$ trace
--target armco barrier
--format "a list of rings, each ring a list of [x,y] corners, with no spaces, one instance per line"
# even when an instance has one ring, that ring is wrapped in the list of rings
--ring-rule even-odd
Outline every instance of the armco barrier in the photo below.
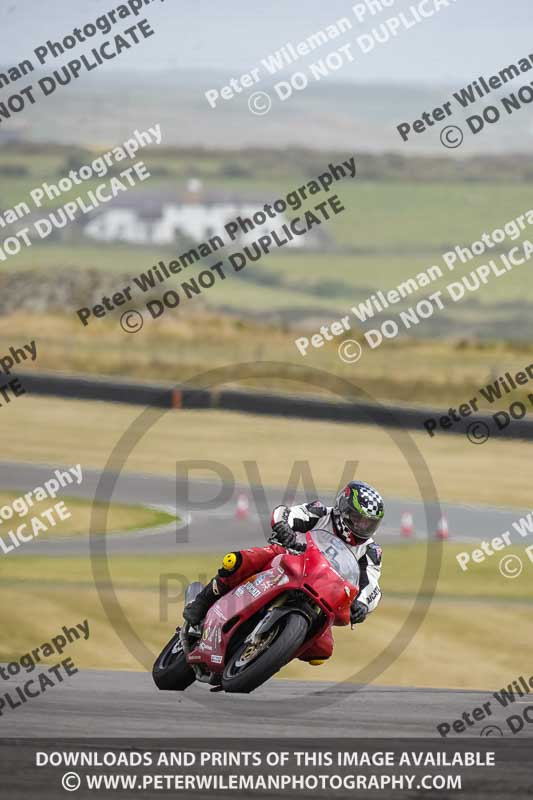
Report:
[[[53,374],[28,372],[24,373],[19,372],[16,376],[21,382],[28,393],[57,396],[65,398],[106,401],[167,408],[172,406],[172,388],[164,385],[150,385],[131,382],[70,376],[62,376]]]
[[[187,409],[213,409],[294,418],[395,427],[420,431],[427,433],[423,423],[430,417],[438,418],[446,413],[432,409],[329,401],[309,397],[261,393],[249,391],[225,390],[214,392],[205,389],[183,388],[162,384],[151,385],[123,380],[74,376],[66,376],[50,373],[20,372],[9,377],[18,377],[28,393],[84,400],[98,400],[164,408]],[[533,440],[533,421],[514,419],[508,427],[500,431],[491,416],[472,415],[456,423],[449,430],[437,430],[434,438],[441,438],[448,434],[466,434],[468,429],[477,422],[487,426],[491,437],[529,440]]]

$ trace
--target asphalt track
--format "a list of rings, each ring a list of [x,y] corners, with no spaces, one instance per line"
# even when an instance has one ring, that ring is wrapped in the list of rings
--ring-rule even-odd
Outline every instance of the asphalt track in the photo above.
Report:
[[[152,531],[140,531],[107,537],[106,547],[109,553],[143,554],[166,552],[178,555],[182,552],[218,552],[264,544],[270,530],[270,511],[282,502],[302,502],[306,499],[302,493],[286,498],[283,489],[237,486],[221,502],[209,503],[220,493],[221,483],[206,481],[194,481],[188,486],[185,481],[162,476],[129,474],[119,474],[117,478],[111,501],[160,507],[182,516],[183,522],[179,528],[174,524]],[[475,541],[496,536],[511,528],[511,523],[527,511],[458,505],[442,505],[441,509],[447,515],[451,539]],[[419,501],[386,498],[386,518],[380,529],[379,538],[384,541],[400,541],[399,529],[402,512],[409,511],[413,514],[416,538],[434,537],[436,531],[427,529],[424,505]],[[51,477],[58,465],[45,466],[0,462],[0,486],[5,490],[31,490]],[[12,554],[16,557],[35,555],[80,555],[89,553],[88,538],[72,537],[71,539],[59,538],[35,539],[29,547],[22,547]],[[81,485],[71,485],[61,490],[61,495],[94,499],[100,475],[100,471],[85,469],[82,464],[83,478]],[[238,493],[246,494],[250,503],[250,513],[247,519],[234,519]],[[321,499],[328,504],[334,499],[331,493],[321,493]]]
[[[491,698],[488,692],[457,691],[330,684],[313,682],[273,681],[249,696],[211,694],[206,686],[195,685],[185,693],[158,693],[148,673],[86,670],[0,718],[0,724],[9,736],[26,737],[50,736],[50,718],[54,716],[54,736],[257,736],[439,737],[436,725],[458,717]],[[267,489],[258,509],[253,507],[248,520],[235,520],[235,504],[238,491],[246,491],[251,498],[251,488],[239,487],[220,506],[209,510],[192,508],[189,525],[179,528],[174,524],[154,532],[142,531],[106,537],[109,552],[139,554],[162,552],[174,553],[178,565],[180,552],[214,552],[265,543],[265,537],[259,520],[264,519],[267,532],[270,509],[283,500],[283,492]],[[185,484],[165,477],[125,474],[118,477],[112,500],[178,510],[184,520],[189,518],[184,497]],[[522,511],[449,506],[445,507],[453,539],[477,540],[506,531]],[[28,491],[43,483],[57,466],[0,463],[1,488]],[[30,545],[12,553],[9,557],[79,555],[89,554],[87,538],[35,540]],[[414,514],[417,536],[426,537],[422,504],[394,499],[387,501],[387,520],[379,537],[385,541],[400,541],[398,529],[401,512],[408,509]],[[98,471],[84,469],[82,484],[64,488],[62,495],[93,499],[100,475]],[[191,489],[195,504],[215,496],[221,486],[207,482],[195,482]],[[499,709],[499,716],[478,723],[467,733],[479,735],[487,721],[505,727],[506,709]],[[30,677],[22,672],[10,679],[9,690]],[[533,735],[533,725],[526,725],[522,735]],[[4,693],[9,686],[5,683],[0,689]]]
[[[444,722],[451,722],[491,699],[494,713],[485,720],[474,723],[462,736],[478,736],[488,724],[500,726],[505,736],[512,736],[504,720],[510,713],[516,714],[526,707],[515,703],[511,709],[500,708],[489,692],[459,691],[368,686],[359,690],[354,685],[275,680],[248,696],[212,694],[206,686],[194,685],[184,693],[158,692],[147,673],[85,670],[14,710],[6,710],[0,720],[0,730],[11,737],[49,737],[51,718],[55,737],[184,737],[316,737],[394,738],[441,738],[436,726]],[[11,691],[32,676],[19,674],[8,682]],[[533,736],[533,725],[526,725],[520,736]]]

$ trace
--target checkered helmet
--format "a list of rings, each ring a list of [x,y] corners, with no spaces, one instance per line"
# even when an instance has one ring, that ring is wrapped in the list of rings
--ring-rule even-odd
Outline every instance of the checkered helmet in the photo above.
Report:
[[[373,487],[361,481],[350,481],[338,495],[333,508],[333,513],[338,531],[338,535],[351,545],[355,545],[362,540],[369,539],[376,531],[379,526],[384,515],[384,506],[382,497]]]

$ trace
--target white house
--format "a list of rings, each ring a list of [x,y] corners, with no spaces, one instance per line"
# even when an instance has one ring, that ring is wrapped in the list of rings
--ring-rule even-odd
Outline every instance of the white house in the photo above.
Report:
[[[160,217],[144,214],[138,209],[130,207],[106,208],[94,216],[83,229],[84,234],[90,238],[107,242],[125,242],[136,244],[162,246],[171,246],[176,243],[178,233],[195,242],[203,242],[217,234],[225,238],[224,225],[238,216],[251,217],[258,209],[258,205],[237,205],[229,202],[205,203],[183,202],[185,203],[167,203],[161,206]],[[255,227],[249,235],[244,234],[239,241],[244,244],[268,233],[273,229],[278,229],[289,220],[281,214],[274,219],[268,219],[266,225]],[[311,244],[307,237],[296,237],[288,246],[296,248]]]

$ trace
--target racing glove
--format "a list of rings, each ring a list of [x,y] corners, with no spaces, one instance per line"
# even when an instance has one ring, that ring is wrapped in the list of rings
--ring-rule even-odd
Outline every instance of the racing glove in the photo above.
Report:
[[[350,618],[351,624],[358,624],[364,622],[367,616],[368,612],[368,608],[366,604],[361,602],[355,599],[351,605],[350,612]]]
[[[297,538],[295,533],[286,521],[283,520],[276,523],[272,526],[273,533],[269,539],[270,542],[277,543],[286,548],[293,549],[297,543]]]

